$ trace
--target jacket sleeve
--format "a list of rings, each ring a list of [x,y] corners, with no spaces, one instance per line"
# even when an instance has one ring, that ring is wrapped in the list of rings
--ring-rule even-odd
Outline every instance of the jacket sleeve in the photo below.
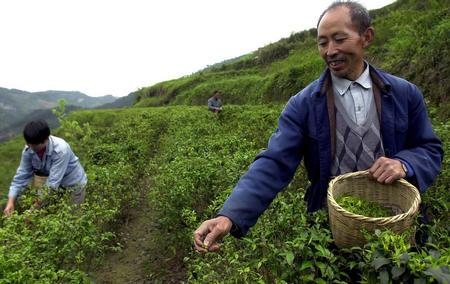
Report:
[[[428,116],[423,97],[421,93],[416,86],[411,84],[407,90],[408,98],[408,126],[406,136],[405,147],[393,156],[408,162],[413,169],[414,175],[407,179],[417,186],[420,192],[424,192],[433,182],[440,171],[443,155],[442,143],[433,131],[431,123]]]
[[[302,117],[306,117],[307,107],[299,108],[298,96],[294,96],[288,102],[279,118],[278,127],[272,135],[269,141],[267,149],[258,154],[248,171],[243,175],[226,201],[218,215],[226,216],[232,220],[234,227],[239,228],[235,230],[230,233],[236,237],[241,237],[247,234],[249,228],[253,226],[259,217],[283,188],[289,184],[302,158],[301,151],[304,134],[303,125],[301,122]]]
[[[46,185],[51,188],[55,189],[59,187],[63,178],[66,173],[70,159],[70,154],[69,150],[65,144],[62,148],[64,148],[52,154],[52,162],[49,174]]]
[[[9,191],[8,197],[12,197],[16,198],[27,186],[31,180],[33,173],[32,160],[31,162],[32,157],[27,147],[26,146],[22,152],[21,160],[20,164],[12,181]]]

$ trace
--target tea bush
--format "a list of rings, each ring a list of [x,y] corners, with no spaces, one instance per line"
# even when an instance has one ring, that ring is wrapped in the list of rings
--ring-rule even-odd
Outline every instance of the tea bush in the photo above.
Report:
[[[91,282],[88,271],[108,251],[121,249],[114,235],[115,227],[144,191],[157,215],[153,216],[159,224],[158,231],[162,236],[160,246],[173,252],[172,257],[184,260],[187,271],[186,280],[190,283],[338,283],[358,282],[367,283],[389,282],[448,283],[449,245],[449,157],[445,155],[442,172],[436,182],[422,197],[428,207],[427,212],[432,220],[426,225],[418,225],[419,232],[429,235],[425,243],[415,247],[400,236],[385,231],[369,237],[367,246],[342,251],[334,246],[325,210],[307,215],[303,197],[308,184],[302,166],[297,172],[291,184],[281,192],[246,237],[240,240],[229,237],[224,238],[220,254],[199,255],[192,250],[192,233],[203,220],[214,217],[236,183],[259,151],[265,148],[268,139],[275,127],[282,105],[248,106],[228,106],[218,115],[207,111],[205,107],[174,106],[161,108],[83,111],[72,113],[64,125],[70,129],[59,129],[56,134],[63,136],[74,146],[87,172],[89,180],[86,203],[76,209],[68,205],[64,198],[43,210],[28,210],[36,194],[31,188],[21,199],[20,212],[7,219],[3,218],[0,230],[0,280],[9,283]],[[436,132],[441,137],[446,152],[450,151],[449,141],[450,123],[436,120],[437,112],[433,107],[430,111]]]
[[[78,283],[91,281],[87,273],[94,259],[101,257],[107,251],[118,248],[114,240],[113,224],[120,222],[120,216],[128,208],[133,205],[142,190],[139,186],[147,174],[147,161],[152,155],[152,148],[157,147],[159,137],[164,130],[165,121],[161,119],[158,112],[144,113],[140,116],[128,114],[116,115],[111,112],[98,112],[93,116],[113,115],[115,120],[111,126],[106,118],[100,121],[108,122],[108,128],[98,123],[94,129],[88,123],[91,112],[73,114],[73,118],[61,124],[66,127],[58,130],[56,134],[65,137],[75,149],[87,172],[89,181],[86,190],[86,202],[78,208],[70,207],[64,198],[41,210],[29,210],[37,192],[30,188],[19,200],[19,213],[15,213],[11,218],[3,218],[0,230],[1,253],[0,262],[0,277],[2,283],[44,283],[69,282]]]

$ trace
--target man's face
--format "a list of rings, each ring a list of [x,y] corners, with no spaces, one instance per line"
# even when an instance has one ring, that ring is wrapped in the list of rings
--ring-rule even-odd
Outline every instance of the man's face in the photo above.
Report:
[[[38,144],[27,144],[28,148],[29,147],[35,152],[42,151],[40,150],[45,149],[48,140],[45,141],[45,142]]]
[[[358,28],[352,23],[350,13],[347,7],[342,6],[331,10],[326,13],[321,20],[318,26],[318,42],[320,54],[333,74],[338,77],[345,78],[352,81],[356,80],[362,73],[364,69],[364,48],[369,45],[373,38],[373,29],[369,27],[361,36],[358,32]]]

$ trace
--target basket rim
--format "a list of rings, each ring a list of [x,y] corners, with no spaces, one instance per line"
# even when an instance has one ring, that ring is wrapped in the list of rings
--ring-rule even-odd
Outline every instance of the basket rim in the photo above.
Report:
[[[400,179],[396,181],[396,182],[401,184],[413,192],[414,196],[413,202],[411,206],[407,212],[387,217],[369,217],[362,215],[356,214],[349,211],[340,206],[336,201],[333,196],[333,192],[334,184],[344,179],[355,177],[365,177],[369,176],[369,170],[363,170],[365,171],[360,171],[348,173],[338,176],[331,180],[328,187],[327,198],[330,207],[331,205],[334,209],[346,217],[351,218],[370,223],[374,223],[385,226],[384,225],[398,222],[407,218],[413,216],[418,212],[418,208],[421,201],[420,194],[416,187],[411,184],[404,179]]]

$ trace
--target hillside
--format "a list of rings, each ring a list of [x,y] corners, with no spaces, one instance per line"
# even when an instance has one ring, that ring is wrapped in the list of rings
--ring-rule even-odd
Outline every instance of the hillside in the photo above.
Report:
[[[137,99],[137,96],[135,92],[133,92],[127,95],[128,96],[121,97],[110,103],[107,103],[96,107],[94,108],[101,109],[105,109],[120,108],[129,107],[134,105]]]
[[[26,123],[32,120],[45,119],[51,128],[57,128],[59,125],[58,121],[54,114],[53,115],[52,109],[39,109],[33,111],[30,113],[19,117],[14,121],[12,121],[7,125],[0,129],[0,142],[10,139],[20,133]],[[76,110],[80,109],[80,107],[71,106],[67,106],[66,109],[67,113]]]
[[[80,92],[64,91],[29,92],[16,89],[12,89],[0,88],[0,142],[8,139],[22,130],[24,124],[31,119],[49,119],[52,126],[56,126],[56,119],[51,113],[51,109],[58,105],[58,100],[64,99],[70,110],[80,108],[94,108],[105,104],[114,102],[117,98],[111,95],[99,97],[92,97]]]
[[[197,73],[174,80],[162,82],[139,90],[139,98],[136,106],[154,106],[183,104],[192,105],[203,105],[215,89],[221,89],[224,93],[223,101],[228,104],[261,104],[271,102],[284,102],[316,78],[325,69],[317,50],[316,37],[316,28],[296,33],[246,55],[213,65]],[[376,32],[376,40],[367,51],[367,60],[379,68],[411,81],[418,85],[431,104],[436,105],[445,104],[449,106],[450,78],[450,0],[400,0],[392,4],[377,10],[370,11]],[[449,118],[450,106],[441,114]]]
[[[83,108],[92,108],[115,101],[118,98],[111,95],[96,97],[92,97],[80,92],[74,91],[57,91],[53,90],[36,92],[31,92],[15,89],[0,88],[0,107],[4,110],[10,110],[27,111],[31,110],[52,108],[57,106],[58,100],[62,99],[66,100],[67,105],[71,105]]]

